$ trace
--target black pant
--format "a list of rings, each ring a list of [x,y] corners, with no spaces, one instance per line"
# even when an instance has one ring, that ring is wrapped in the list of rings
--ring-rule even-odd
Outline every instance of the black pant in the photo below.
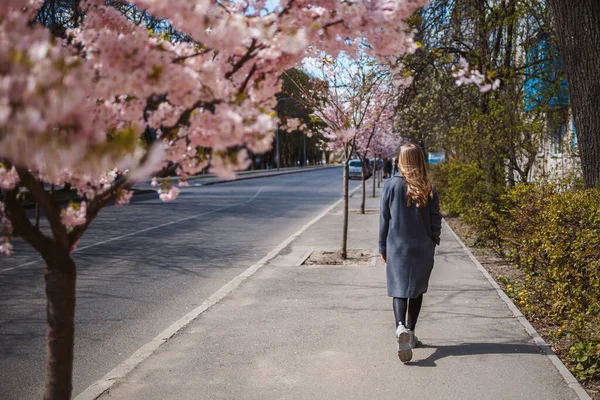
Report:
[[[393,307],[396,323],[396,328],[400,323],[410,330],[414,330],[415,328],[422,304],[423,295],[422,294],[416,298],[393,298]]]

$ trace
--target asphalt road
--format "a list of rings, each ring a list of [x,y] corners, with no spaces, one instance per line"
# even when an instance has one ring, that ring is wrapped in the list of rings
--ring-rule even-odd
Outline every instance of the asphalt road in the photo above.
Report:
[[[74,258],[78,266],[74,395],[79,393],[124,360],[168,326],[201,303],[224,284],[257,261],[325,208],[340,198],[342,168],[335,168],[273,177],[268,177],[209,186],[185,188],[176,202],[163,204],[153,195],[137,196],[133,203],[124,207],[111,207],[104,210],[86,233]],[[45,344],[45,301],[43,281],[43,263],[24,243],[16,241],[14,257],[0,257],[0,400],[24,400],[41,398],[43,393]],[[359,181],[352,181],[351,189],[358,185]]]

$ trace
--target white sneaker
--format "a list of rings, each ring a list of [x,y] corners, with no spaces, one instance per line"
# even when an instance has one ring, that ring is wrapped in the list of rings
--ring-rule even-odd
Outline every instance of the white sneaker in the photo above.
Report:
[[[410,344],[411,336],[409,331],[400,323],[396,331],[396,334],[398,346],[398,356],[401,361],[405,363],[410,361],[412,358],[412,352]]]

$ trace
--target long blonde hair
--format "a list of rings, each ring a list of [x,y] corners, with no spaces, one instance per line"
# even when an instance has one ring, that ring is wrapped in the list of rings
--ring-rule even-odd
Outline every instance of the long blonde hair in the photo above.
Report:
[[[402,146],[399,153],[398,162],[400,172],[407,184],[407,205],[410,206],[413,202],[418,207],[425,207],[429,197],[433,198],[433,190],[432,185],[429,179],[423,152],[421,148],[414,144],[407,144]]]

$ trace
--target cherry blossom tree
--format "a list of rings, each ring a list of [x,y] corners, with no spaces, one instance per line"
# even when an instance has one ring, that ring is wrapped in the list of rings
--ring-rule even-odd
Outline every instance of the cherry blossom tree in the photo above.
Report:
[[[361,45],[364,52],[378,59],[412,50],[411,30],[403,20],[427,0],[318,1],[281,0],[275,9],[267,9],[267,1],[226,2],[213,0],[137,0],[128,2],[137,9],[165,20],[187,40],[175,40],[134,22],[122,12],[122,2],[99,0],[81,1],[77,7],[81,22],[57,38],[50,30],[32,22],[41,0],[3,0],[0,6],[0,187],[4,195],[0,207],[1,225],[0,252],[11,253],[10,239],[17,234],[39,252],[46,263],[47,333],[46,399],[67,399],[71,397],[74,329],[76,266],[70,254],[101,209],[113,201],[120,205],[129,201],[133,184],[141,179],[176,174],[182,181],[207,167],[215,173],[228,178],[248,164],[247,149],[257,154],[270,148],[275,124],[275,95],[280,89],[279,74],[298,63],[309,52],[325,52],[336,58],[341,50],[352,56]],[[26,188],[43,210],[51,228],[49,235],[32,225],[19,200],[20,188]],[[63,209],[53,194],[44,190],[44,182],[72,185],[84,200]],[[166,184],[158,189],[162,200],[173,200],[180,189]],[[353,128],[342,124],[336,128],[343,137],[354,137]],[[158,132],[156,140],[148,139],[147,131]]]
[[[386,158],[390,158],[397,157],[400,146],[404,140],[394,129],[394,124],[385,123],[387,124],[382,124],[377,127],[379,131],[375,134],[369,147],[369,155],[377,160],[377,159],[382,160]],[[376,197],[376,179],[379,186],[380,182],[377,177],[372,181],[372,197]],[[382,176],[382,172],[380,169],[380,177]]]
[[[399,91],[391,82],[389,71],[380,71],[380,76],[369,76],[369,79],[376,80],[375,84],[369,88],[373,96],[372,104],[367,110],[360,127],[357,131],[355,153],[362,162],[362,188],[360,210],[361,215],[365,213],[366,190],[366,177],[369,160],[370,157],[375,157],[374,146],[376,142],[380,145],[386,142],[386,136],[393,136],[392,129],[394,118],[396,104]],[[373,177],[373,191],[375,186],[375,177]],[[405,80],[401,82],[405,85],[409,82]],[[387,152],[386,149],[381,152]]]
[[[298,82],[300,100],[313,110],[313,114],[325,123],[325,136],[328,140],[328,149],[343,156],[344,163],[343,186],[343,223],[340,255],[342,259],[347,258],[347,245],[349,202],[349,167],[348,163],[353,156],[358,156],[362,163],[362,194],[361,213],[363,213],[366,193],[365,184],[367,163],[371,144],[375,136],[389,131],[393,121],[394,103],[399,87],[410,84],[410,77],[403,76],[403,67],[387,59],[380,63],[368,54],[361,53],[352,60],[344,53],[335,59],[327,54],[313,55],[313,58],[307,61],[307,69],[313,72],[322,81],[328,84],[319,91],[309,89]],[[410,41],[409,53],[417,49],[416,45]]]

